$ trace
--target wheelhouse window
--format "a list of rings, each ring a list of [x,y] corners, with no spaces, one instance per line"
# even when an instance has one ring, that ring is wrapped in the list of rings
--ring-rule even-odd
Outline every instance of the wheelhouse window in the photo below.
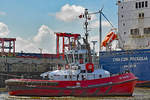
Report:
[[[144,18],[144,13],[139,13],[139,18]]]
[[[138,2],[136,2],[136,8],[138,8]]]
[[[86,73],[86,70],[81,70],[81,73]]]
[[[64,75],[64,78],[67,79],[67,75]]]
[[[142,3],[142,8],[144,8],[144,0]]]
[[[142,13],[142,18],[144,18],[144,13]]]
[[[139,2],[139,8],[141,8],[141,2]]]
[[[83,64],[83,55],[81,53],[79,56],[79,63],[82,64]]]
[[[139,29],[137,28],[135,29],[131,29],[130,32],[131,35],[139,35]]]
[[[148,28],[144,28],[144,34],[150,34],[150,27]]]
[[[137,2],[135,3],[135,7],[136,9],[141,8],[149,7],[148,6],[148,1],[143,1],[141,2]]]
[[[145,1],[145,7],[148,7],[148,1]]]
[[[75,62],[78,62],[79,61],[78,54],[76,54],[74,55],[75,59]]]
[[[73,63],[74,59],[73,55],[69,54],[70,55],[65,55],[65,57],[67,64],[69,63]]]

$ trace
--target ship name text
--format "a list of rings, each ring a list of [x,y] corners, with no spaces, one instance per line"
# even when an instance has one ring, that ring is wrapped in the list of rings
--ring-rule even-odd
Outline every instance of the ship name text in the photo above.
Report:
[[[114,58],[113,57],[113,62],[118,62],[131,61],[148,61],[148,57],[146,56],[144,57],[126,57],[118,58],[120,57]]]

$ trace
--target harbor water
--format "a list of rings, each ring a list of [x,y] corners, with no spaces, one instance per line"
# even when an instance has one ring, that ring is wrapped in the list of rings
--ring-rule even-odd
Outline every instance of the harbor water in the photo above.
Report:
[[[0,92],[0,100],[150,100],[150,88],[135,88],[133,95],[134,96],[126,97],[115,97],[117,96],[112,97],[108,96],[109,97],[33,97],[17,96],[12,96],[8,95],[8,92]]]

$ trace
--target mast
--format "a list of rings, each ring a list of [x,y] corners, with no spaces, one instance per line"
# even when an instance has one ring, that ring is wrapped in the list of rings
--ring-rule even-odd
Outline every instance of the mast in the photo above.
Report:
[[[84,14],[82,14],[78,17],[81,18],[85,18],[85,24],[84,22],[85,32],[85,38],[83,38],[84,43],[86,44],[86,49],[89,51],[87,52],[88,58],[88,62],[92,62],[91,52],[90,45],[88,42],[88,20],[90,20],[91,19],[88,12],[88,9],[85,9]]]
[[[99,12],[100,16],[99,14],[99,40],[100,44],[99,49],[99,53],[101,51],[101,47],[102,37],[102,20],[101,22],[102,18],[101,14],[102,16],[101,12],[102,8]]]
[[[88,49],[88,55],[87,53],[88,57],[88,62],[92,62],[91,52],[90,45],[88,42],[88,20],[90,20],[91,19],[88,12],[88,9],[85,9],[85,14],[84,12],[85,18],[85,37],[86,37],[84,41],[86,45],[87,51]]]
[[[88,31],[88,20],[91,20],[90,13],[88,13],[88,9],[85,9],[84,14],[82,14],[78,17],[80,18],[84,18],[85,20],[84,24],[85,34],[85,38],[87,42],[88,40],[88,34],[89,36]]]
[[[85,24],[84,22],[85,28],[85,35],[87,42],[88,40],[88,28],[87,30],[88,26],[88,9],[85,9],[84,16],[85,14]]]
[[[99,51],[101,51],[101,47],[102,35],[102,23],[101,25],[102,21],[101,22],[102,18],[102,14],[106,19],[108,21],[109,21],[102,12],[102,10],[103,8],[97,12],[92,13],[88,13],[88,9],[85,9],[84,15],[80,16],[82,15],[78,16],[81,18],[85,16],[85,24],[84,22],[85,28],[85,34],[87,42],[88,40],[88,28],[87,30],[88,26],[88,20],[90,20],[91,19],[89,15],[96,14],[100,13],[98,14],[100,14],[99,19],[99,43],[100,41]],[[110,21],[109,23],[111,24]]]
[[[103,8],[97,12],[92,13],[88,13],[88,9],[85,9],[84,14],[82,14],[78,17],[81,18],[85,18],[85,24],[84,22],[85,28],[85,38],[86,36],[85,40],[83,37],[84,42],[86,45],[87,51],[88,49],[89,62],[91,62],[91,53],[90,46],[88,42],[88,20],[92,19],[90,17],[90,15],[95,14],[100,14],[99,17],[99,43],[100,41],[99,46],[100,44],[99,49],[99,53],[101,51],[101,47],[102,37],[102,16],[106,19],[109,24],[114,28],[114,27],[110,21],[108,19],[103,13],[103,11],[102,13]]]

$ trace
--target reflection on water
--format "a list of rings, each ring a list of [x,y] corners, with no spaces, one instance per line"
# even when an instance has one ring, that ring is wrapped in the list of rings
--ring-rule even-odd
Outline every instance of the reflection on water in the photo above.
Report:
[[[150,100],[150,88],[135,88],[135,90],[133,96],[129,97],[31,97],[15,96],[10,96],[9,97],[8,92],[0,92],[0,100],[144,100],[142,99]]]

